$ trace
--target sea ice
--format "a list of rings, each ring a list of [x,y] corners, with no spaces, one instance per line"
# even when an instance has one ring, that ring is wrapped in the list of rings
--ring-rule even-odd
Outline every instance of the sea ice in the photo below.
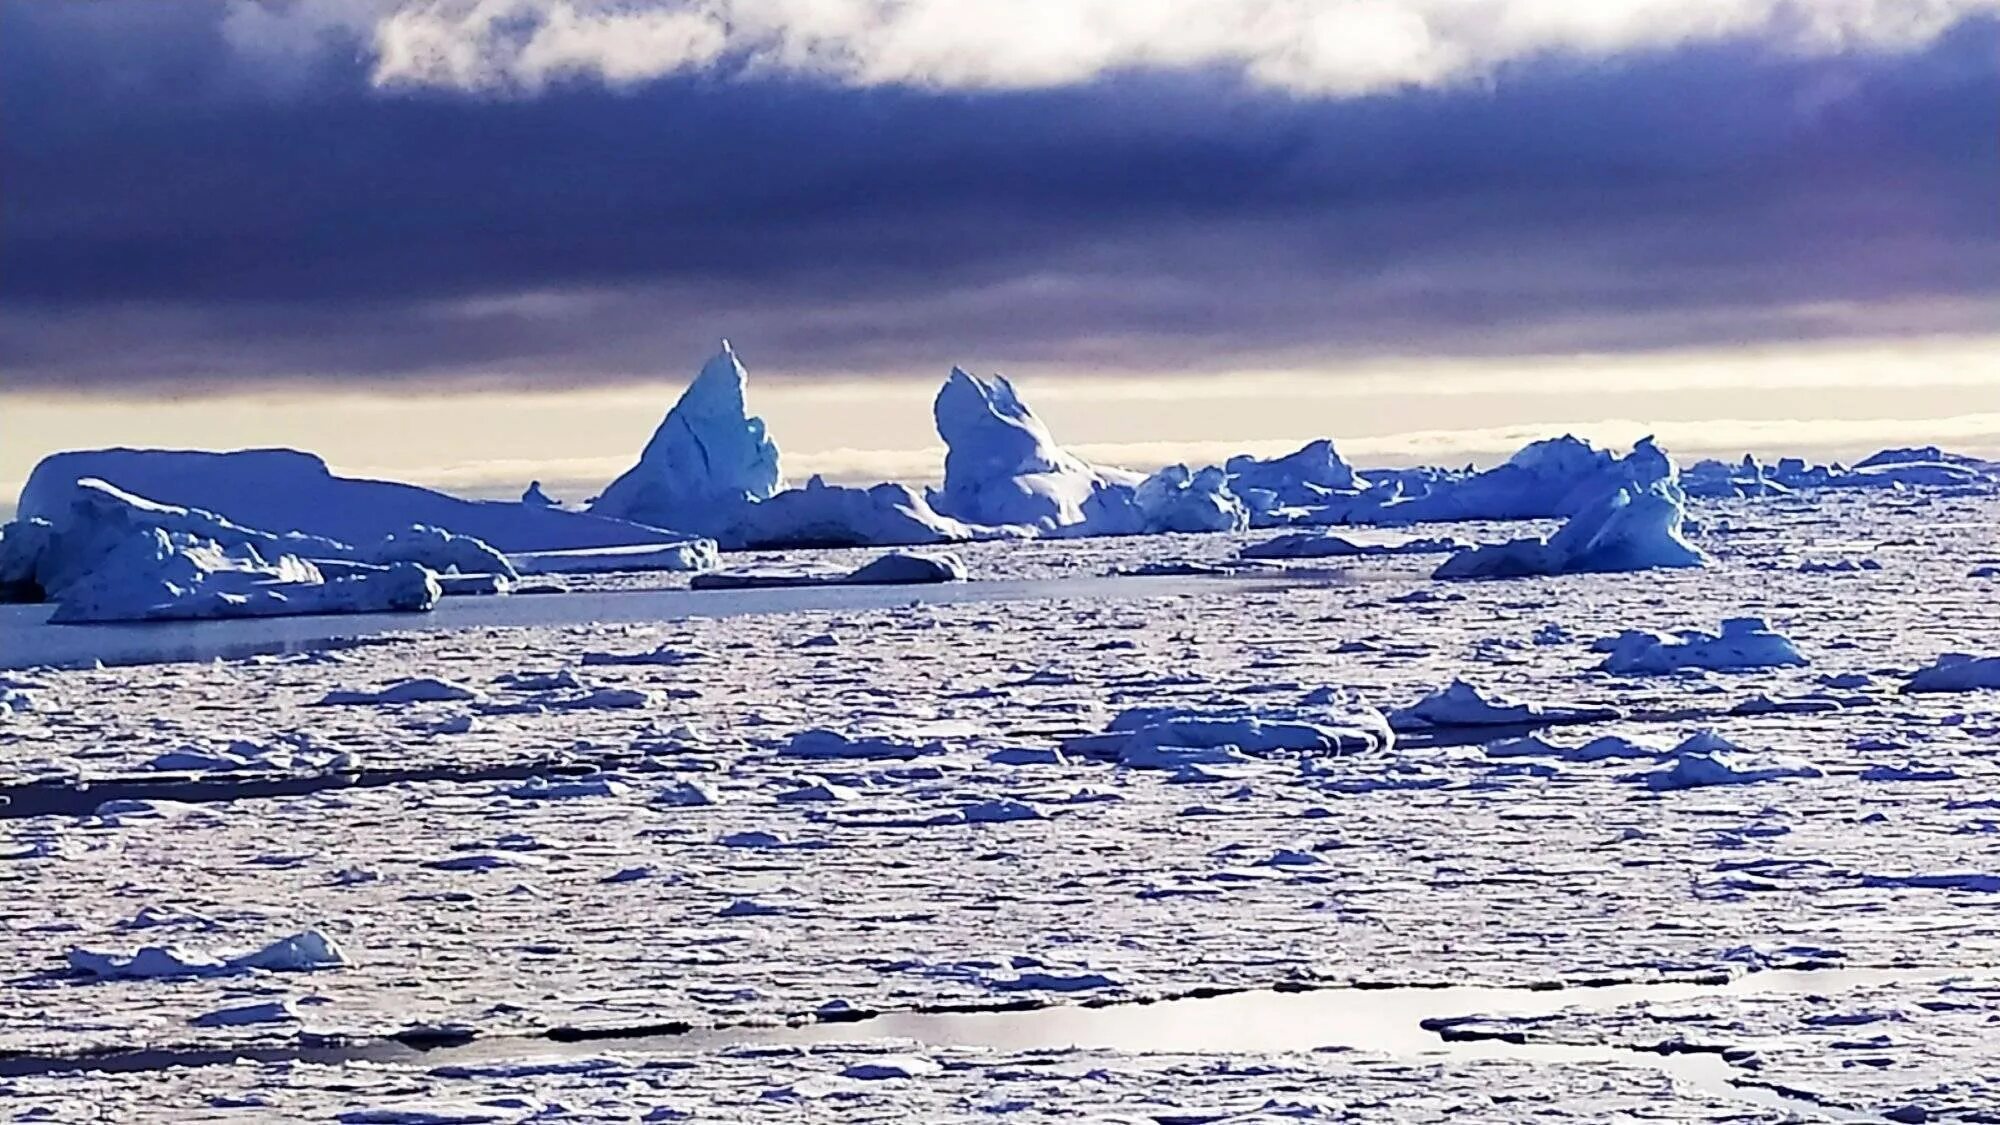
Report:
[[[1694,734],[1674,749],[1671,763],[1662,770],[1632,775],[1628,778],[1656,791],[1671,791],[1705,787],[1755,784],[1785,779],[1811,779],[1825,777],[1824,771],[1808,762],[1789,756],[1748,754],[1709,730]]]

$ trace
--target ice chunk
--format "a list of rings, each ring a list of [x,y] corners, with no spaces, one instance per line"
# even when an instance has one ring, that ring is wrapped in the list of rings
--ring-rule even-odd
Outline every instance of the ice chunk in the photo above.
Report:
[[[1067,754],[1118,761],[1138,768],[1172,768],[1193,764],[1219,764],[1282,752],[1296,753],[1343,752],[1390,748],[1394,739],[1387,722],[1379,712],[1360,707],[1332,722],[1271,718],[1245,714],[1210,714],[1171,708],[1139,708],[1116,715],[1105,733],[1068,739],[1062,745]]]
[[[1662,770],[1632,775],[1628,778],[1656,791],[1671,791],[1705,787],[1756,784],[1778,780],[1822,778],[1824,770],[1800,759],[1779,755],[1751,755],[1710,731],[1700,731],[1674,749],[1672,763]]]
[[[317,930],[307,930],[236,958],[224,958],[201,952],[161,946],[145,946],[131,955],[74,947],[65,955],[74,972],[104,980],[163,979],[225,975],[255,970],[278,972],[312,971],[346,966],[351,963],[335,943]]]
[[[1491,696],[1465,681],[1455,680],[1446,687],[1432,692],[1410,706],[1390,713],[1388,721],[1398,732],[1434,728],[1497,726],[1572,722],[1615,717],[1617,712],[1606,709],[1578,708],[1554,708],[1538,703],[1517,702],[1497,695]]]
[[[1938,657],[1933,664],[1914,673],[1901,689],[1905,693],[1956,692],[2000,688],[2000,656],[1977,656],[1960,653],[1947,653]]]
[[[853,738],[827,729],[811,729],[795,735],[780,753],[797,758],[846,760],[853,759],[881,759],[904,760],[941,752],[944,747],[934,742],[913,742],[884,737],[872,738]]]
[[[694,589],[752,589],[855,585],[896,585],[929,584],[966,580],[967,574],[964,563],[951,553],[891,552],[845,574],[807,571],[718,571],[697,575],[690,584]]]
[[[710,535],[727,527],[743,507],[776,494],[783,486],[779,452],[760,418],[749,416],[745,402],[746,373],[726,339],[668,413],[632,468],[615,480],[589,505],[591,514]]]
[[[398,705],[421,702],[460,702],[480,699],[479,693],[462,685],[434,678],[414,678],[396,682],[375,691],[341,690],[330,691],[317,701],[318,706],[360,705],[365,706]]]
[[[1762,618],[1748,617],[1723,620],[1720,635],[1688,630],[1671,637],[1631,630],[1592,646],[1609,654],[1601,667],[1615,674],[1661,674],[1685,669],[1740,670],[1806,665],[1808,661],[1788,639],[1771,630]]]
[[[521,496],[520,503],[527,507],[552,508],[558,506],[558,502],[552,498],[543,490],[541,481],[533,480]]]
[[[1390,543],[1360,543],[1341,536],[1320,532],[1285,534],[1245,547],[1238,554],[1243,559],[1338,558],[1448,553],[1465,550],[1469,545],[1455,538],[1412,538]]]

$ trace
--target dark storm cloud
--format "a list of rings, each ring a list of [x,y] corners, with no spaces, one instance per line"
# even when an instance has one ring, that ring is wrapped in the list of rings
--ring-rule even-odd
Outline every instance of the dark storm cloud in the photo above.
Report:
[[[928,370],[957,358],[985,364],[1053,360],[1122,371],[1319,360],[1346,354],[1617,349],[1804,336],[2000,329],[1999,29],[1973,20],[1920,53],[1800,59],[1731,44],[1596,64],[1554,60],[1513,67],[1482,87],[1323,101],[1252,92],[1224,74],[1122,75],[1051,91],[965,94],[839,89],[802,81],[675,77],[616,91],[577,81],[526,98],[370,89],[362,55],[328,51],[275,74],[232,55],[205,5],[0,3],[0,357],[8,388],[96,388],[314,377],[616,378],[684,368],[722,332],[753,342],[762,370]]]

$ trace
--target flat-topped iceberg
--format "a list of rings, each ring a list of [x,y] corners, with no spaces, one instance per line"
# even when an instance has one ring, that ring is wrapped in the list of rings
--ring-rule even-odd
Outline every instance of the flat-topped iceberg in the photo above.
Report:
[[[60,602],[51,620],[66,623],[429,610],[442,594],[434,573],[415,562],[397,561],[379,566],[348,562],[333,576],[293,551],[344,552],[344,545],[302,536],[281,536],[237,525],[213,513],[155,503],[100,481],[85,480],[70,488],[71,507],[58,521],[16,521],[0,536],[0,584],[13,591]]]
[[[419,525],[478,540],[503,553],[670,543],[676,538],[660,529],[547,506],[464,499],[415,485],[335,476],[318,456],[286,448],[221,452],[120,448],[57,453],[43,460],[33,471],[20,496],[17,519],[59,522],[68,515],[79,480],[96,479],[160,504],[211,513],[236,525],[283,535],[290,533],[357,547],[380,542]]]
[[[745,397],[747,373],[726,339],[666,415],[634,466],[611,483],[590,505],[590,514],[709,535],[726,529],[741,508],[776,494],[784,486],[779,451],[761,419],[748,414]]]

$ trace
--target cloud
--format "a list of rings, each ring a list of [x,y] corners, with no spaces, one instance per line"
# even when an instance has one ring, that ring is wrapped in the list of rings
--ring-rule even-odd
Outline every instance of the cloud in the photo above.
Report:
[[[563,77],[586,77],[617,86],[698,71],[792,76],[852,87],[895,85],[941,90],[1020,90],[1076,85],[1122,71],[1209,69],[1232,73],[1250,85],[1305,97],[1344,97],[1481,80],[1509,65],[1554,53],[1587,59],[1731,40],[1755,41],[1781,51],[1810,54],[1921,48],[1965,17],[2000,10],[1998,0],[1388,0],[706,0],[311,0],[237,19],[236,42],[254,49],[295,47],[302,27],[309,37],[336,26],[360,38],[373,53],[372,79],[379,85],[534,92]]]
[[[725,333],[756,353],[760,370],[801,378],[932,373],[949,365],[1122,373],[1327,367],[1365,357],[1536,354],[2000,330],[2000,149],[2000,24],[1957,2],[1574,4],[1552,0],[1004,4],[953,3],[417,4],[352,1],[0,3],[0,338],[8,390],[187,389],[313,381],[581,385],[676,372]],[[1320,98],[1303,79],[1260,80],[1249,69],[1322,49],[1276,46],[1328,12],[1416,22],[1451,62],[1437,90]]]

